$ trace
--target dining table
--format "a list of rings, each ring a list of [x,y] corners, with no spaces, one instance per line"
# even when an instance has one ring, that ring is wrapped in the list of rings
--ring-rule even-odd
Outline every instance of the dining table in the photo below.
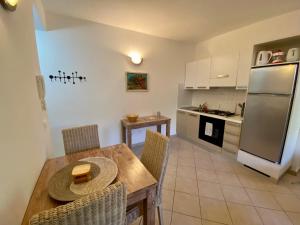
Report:
[[[54,174],[69,164],[88,157],[106,157],[112,159],[116,164],[118,168],[118,173],[114,182],[119,181],[125,184],[127,189],[127,207],[129,207],[142,202],[143,220],[143,225],[155,225],[155,204],[157,181],[146,168],[125,143],[107,147],[88,150],[63,156],[55,158],[49,159],[45,162],[30,199],[25,214],[23,218],[22,225],[29,225],[30,218],[34,215],[44,210],[48,210],[66,203],[52,199],[48,193],[48,185],[49,181]]]

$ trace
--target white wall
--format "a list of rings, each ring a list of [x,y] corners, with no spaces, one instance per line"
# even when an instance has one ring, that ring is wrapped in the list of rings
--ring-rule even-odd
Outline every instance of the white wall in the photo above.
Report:
[[[293,12],[276,17],[253,24],[221,35],[215,37],[203,42],[197,43],[196,54],[197,58],[201,58],[216,54],[221,51],[222,52],[240,52],[240,62],[244,68],[243,73],[247,73],[248,72],[247,68],[250,68],[252,61],[253,46],[257,44],[290,37],[300,35],[300,10],[298,10]],[[294,159],[293,170],[298,170],[300,163],[300,147],[297,148],[298,153]],[[193,104],[197,101],[202,98],[201,93],[199,93],[193,96]],[[210,93],[211,91],[205,92]]]
[[[197,50],[196,52],[197,58],[200,58],[217,53],[221,51],[239,51],[242,59],[247,58],[252,55],[253,45],[260,43],[262,43],[294,36],[300,35],[300,28],[299,24],[300,16],[300,10],[296,11],[272,18],[229,32],[215,37],[203,42],[199,42],[197,45]]]
[[[1,71],[0,94],[0,103],[1,107],[0,114],[0,147],[1,151],[0,168],[0,175],[1,179],[0,190],[0,216],[1,220],[0,224],[11,225],[20,225],[37,178],[44,163],[46,156],[46,149],[45,142],[46,138],[42,121],[43,116],[37,94],[34,76],[40,73],[39,70],[35,41],[34,30],[32,19],[32,8],[31,1],[26,1],[21,1],[16,11],[12,13],[5,11],[0,6],[0,65]]]
[[[193,58],[195,47],[181,43],[108,26],[55,15],[48,14],[47,19],[49,31],[37,31],[37,40],[42,72],[46,77],[47,101],[54,147],[53,156],[64,154],[61,130],[63,128],[86,124],[95,123],[99,125],[100,139],[101,146],[105,146],[120,143],[120,119],[129,113],[135,112],[141,115],[148,115],[160,111],[164,115],[171,117],[171,134],[174,134],[176,129],[175,124],[178,87],[178,83],[184,81],[185,63]],[[140,71],[149,73],[149,83],[150,91],[141,93],[133,92],[126,92],[125,85],[125,71]],[[65,85],[57,82],[50,82],[49,74],[56,75],[59,69],[67,72],[78,71],[80,75],[87,75],[87,82],[74,85],[70,84]],[[133,50],[139,51],[143,55],[144,61],[141,66],[133,66],[126,55]],[[133,135],[133,143],[144,142],[144,131],[134,130]]]

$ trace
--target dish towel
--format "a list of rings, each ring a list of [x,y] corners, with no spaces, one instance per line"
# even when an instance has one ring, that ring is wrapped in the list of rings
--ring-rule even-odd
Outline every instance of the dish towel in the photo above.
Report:
[[[213,124],[208,122],[206,122],[205,129],[205,135],[208,136],[212,136],[213,132]]]

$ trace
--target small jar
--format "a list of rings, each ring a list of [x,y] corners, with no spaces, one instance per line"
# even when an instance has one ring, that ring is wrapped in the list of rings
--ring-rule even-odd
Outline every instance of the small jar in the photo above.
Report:
[[[285,53],[283,51],[279,50],[274,52],[273,51],[272,58],[272,63],[274,64],[279,63],[283,63],[285,58],[284,55],[285,57]]]

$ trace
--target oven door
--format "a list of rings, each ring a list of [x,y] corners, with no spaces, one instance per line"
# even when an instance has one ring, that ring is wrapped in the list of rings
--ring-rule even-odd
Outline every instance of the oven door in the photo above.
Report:
[[[200,115],[199,135],[199,139],[203,140],[212,144],[222,147],[223,143],[224,129],[225,125],[225,121],[223,120],[205,116]]]

